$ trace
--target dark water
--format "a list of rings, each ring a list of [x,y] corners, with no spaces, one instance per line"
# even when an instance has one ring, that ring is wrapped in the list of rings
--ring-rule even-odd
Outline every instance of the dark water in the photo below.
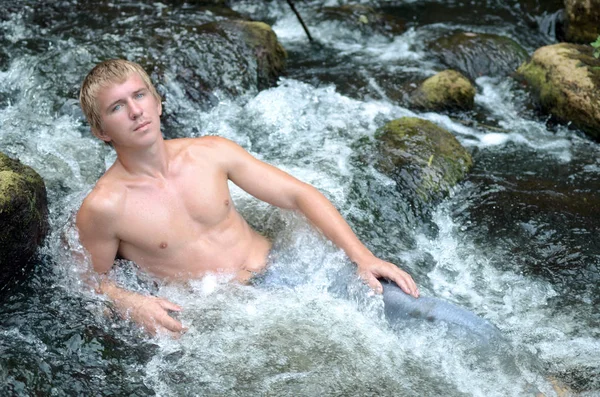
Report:
[[[556,124],[537,111],[527,93],[508,75],[484,75],[478,78],[475,111],[454,114],[414,113],[404,100],[411,84],[447,67],[433,44],[456,31],[500,34],[518,42],[528,53],[555,40],[561,1],[385,1],[368,3],[406,29],[402,34],[326,18],[320,2],[296,2],[318,44],[311,45],[285,2],[237,1],[229,11],[182,3],[43,1],[5,2],[0,14],[0,150],[37,169],[47,183],[52,231],[32,270],[0,307],[0,395],[286,395],[487,396],[556,395],[552,383],[567,385],[576,396],[600,395],[599,289],[600,245],[600,146],[577,131]],[[109,149],[91,137],[75,99],[81,79],[95,63],[111,56],[140,61],[151,73],[165,99],[164,133],[169,137],[217,134],[234,140],[257,156],[318,187],[333,201],[371,250],[411,271],[424,294],[443,298],[468,308],[498,326],[507,340],[498,346],[482,347],[444,324],[413,322],[392,330],[384,321],[382,303],[358,281],[348,260],[297,216],[262,204],[232,186],[236,206],[255,228],[275,239],[284,252],[276,268],[287,287],[264,289],[231,285],[214,276],[184,287],[160,286],[159,294],[186,307],[181,319],[191,330],[179,340],[147,337],[133,326],[103,313],[111,306],[86,288],[79,275],[84,271],[70,257],[66,242],[80,250],[71,220],[85,194],[115,157]],[[474,156],[473,172],[444,201],[433,204],[415,201],[409,189],[377,171],[374,132],[390,119],[416,115],[448,128]],[[260,91],[252,56],[229,40],[202,37],[196,28],[202,23],[228,18],[234,14],[270,23],[289,54],[287,75],[272,89]],[[148,292],[143,276],[126,262],[113,274],[122,284]]]

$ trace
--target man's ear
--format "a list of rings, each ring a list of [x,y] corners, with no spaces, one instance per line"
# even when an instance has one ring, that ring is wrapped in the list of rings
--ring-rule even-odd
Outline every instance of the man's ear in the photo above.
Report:
[[[110,142],[111,140],[111,138],[102,130],[98,128],[92,127],[91,129],[93,134],[98,138],[104,141],[105,142]]]
[[[160,117],[162,114],[162,105],[161,100],[157,100],[158,106],[158,113]]]

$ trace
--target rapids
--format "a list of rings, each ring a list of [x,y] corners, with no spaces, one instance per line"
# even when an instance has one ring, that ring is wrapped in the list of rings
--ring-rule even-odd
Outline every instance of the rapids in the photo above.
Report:
[[[362,1],[407,21],[407,31],[393,37],[317,17],[320,3],[332,6],[346,2],[309,0],[296,3],[318,44],[311,45],[285,1],[234,0],[233,11],[270,24],[289,54],[287,75],[272,88],[258,92],[250,75],[239,76],[224,63],[210,71],[223,79],[209,106],[200,106],[185,95],[185,83],[174,78],[187,61],[206,62],[204,44],[194,41],[192,25],[225,18],[220,14],[185,3],[118,1],[86,6],[83,0],[51,1],[17,0],[0,11],[0,150],[37,170],[47,183],[51,231],[30,274],[4,301],[0,310],[0,395],[246,396],[251,395],[333,396],[534,396],[537,390],[554,397],[557,382],[581,396],[600,396],[600,146],[579,132],[553,123],[535,110],[527,93],[511,77],[483,76],[477,79],[476,110],[459,114],[417,113],[401,104],[394,92],[444,68],[423,44],[455,29],[501,34],[516,40],[529,52],[554,40],[561,2],[425,0]],[[236,206],[254,228],[273,239],[282,252],[274,266],[279,282],[260,287],[240,286],[214,275],[179,286],[158,284],[158,294],[185,307],[179,318],[190,330],[179,339],[150,338],[129,323],[106,315],[110,305],[87,287],[69,249],[82,252],[72,220],[83,198],[115,158],[109,147],[92,137],[77,103],[77,89],[86,72],[101,58],[121,56],[134,60],[156,58],[167,67],[159,90],[166,97],[164,131],[167,137],[218,135],[232,139],[260,158],[317,187],[334,203],[368,247],[379,256],[403,267],[413,275],[423,295],[439,298],[470,310],[499,329],[504,338],[491,346],[482,346],[478,340],[443,323],[412,320],[390,326],[385,320],[383,301],[359,281],[349,260],[297,214],[278,210],[231,186]],[[443,201],[434,205],[412,201],[409,194],[375,167],[375,131],[387,121],[406,115],[426,118],[451,131],[473,155],[474,167],[470,175]],[[154,281],[123,260],[112,274],[122,285],[147,293],[155,288]]]

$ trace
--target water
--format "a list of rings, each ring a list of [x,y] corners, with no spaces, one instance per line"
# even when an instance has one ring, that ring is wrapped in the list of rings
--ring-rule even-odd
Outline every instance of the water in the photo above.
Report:
[[[0,150],[35,168],[46,180],[50,206],[51,233],[31,274],[0,308],[0,389],[3,395],[284,395],[489,396],[556,395],[553,382],[568,386],[574,395],[600,396],[599,300],[600,146],[579,133],[550,123],[531,106],[529,96],[512,79],[487,76],[477,79],[476,110],[463,114],[414,113],[402,103],[402,86],[424,79],[442,68],[425,43],[453,29],[500,33],[516,40],[529,52],[553,41],[558,4],[527,2],[381,1],[381,10],[406,19],[406,33],[393,36],[319,18],[319,1],[297,3],[319,45],[311,47],[285,2],[235,1],[234,11],[270,23],[289,53],[288,73],[276,87],[258,92],[256,77],[227,66],[232,59],[252,67],[253,61],[225,42],[221,61],[212,47],[195,39],[194,24],[225,18],[223,14],[198,7],[157,3],[113,2],[95,8],[75,1],[10,3],[0,14]],[[153,75],[165,100],[164,132],[170,137],[216,134],[232,139],[260,158],[319,188],[340,210],[367,246],[381,257],[404,266],[416,279],[423,294],[439,297],[469,309],[498,326],[506,340],[490,347],[445,324],[411,321],[391,329],[383,319],[383,303],[358,280],[348,259],[295,214],[272,208],[231,186],[236,206],[255,228],[274,239],[283,250],[275,267],[280,283],[259,288],[235,285],[213,276],[181,286],[158,285],[159,294],[185,307],[179,318],[190,330],[179,339],[149,338],[131,324],[110,317],[110,305],[81,282],[84,269],[73,260],[67,246],[81,252],[72,218],[84,197],[115,156],[89,133],[75,99],[80,80],[99,58],[115,56],[157,64]],[[374,133],[386,120],[417,115],[450,129],[475,158],[473,172],[441,203],[430,205],[413,201],[410,193],[377,170]],[[113,273],[124,286],[148,293],[154,283],[125,261]],[[197,76],[218,89],[209,95],[191,91],[189,76]]]

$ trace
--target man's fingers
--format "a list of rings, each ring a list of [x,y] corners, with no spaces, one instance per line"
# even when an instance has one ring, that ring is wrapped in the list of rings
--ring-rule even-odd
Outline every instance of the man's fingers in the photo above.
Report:
[[[380,294],[383,292],[383,288],[381,284],[374,275],[370,272],[361,272],[360,275],[363,280],[368,284],[370,288],[378,294]]]
[[[182,309],[180,306],[173,303],[163,298],[157,298],[157,300],[161,307],[168,310],[175,311],[181,311]]]
[[[185,330],[185,327],[177,320],[171,317],[166,313],[163,314],[165,315],[161,315],[160,318],[157,318],[159,324],[165,328],[170,331],[177,332],[181,332]]]
[[[418,288],[417,288],[416,284],[410,275],[400,270],[400,273],[395,275],[391,279],[406,293],[416,298],[419,296]]]

